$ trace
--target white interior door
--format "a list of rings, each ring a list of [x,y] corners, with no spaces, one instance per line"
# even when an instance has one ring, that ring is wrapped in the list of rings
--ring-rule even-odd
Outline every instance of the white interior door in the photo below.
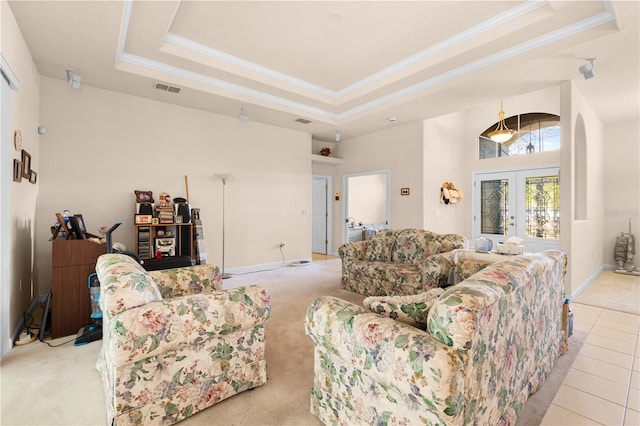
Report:
[[[521,238],[526,251],[531,252],[560,248],[560,201],[559,168],[553,168],[532,169],[491,173],[479,173],[474,176],[474,210],[473,221],[474,239],[482,236],[492,240],[495,245],[513,236]]]
[[[330,222],[329,208],[330,204],[329,199],[331,193],[330,190],[331,178],[326,176],[313,176],[312,201],[312,252],[324,254],[328,254],[330,239],[329,233],[331,229]]]

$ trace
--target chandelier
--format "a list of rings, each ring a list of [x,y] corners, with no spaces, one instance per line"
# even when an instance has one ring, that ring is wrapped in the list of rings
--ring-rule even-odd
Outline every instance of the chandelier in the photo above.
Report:
[[[493,141],[497,143],[502,143],[506,142],[512,138],[515,133],[515,131],[508,128],[505,123],[504,116],[505,114],[502,105],[502,100],[501,102],[501,108],[499,112],[499,121],[496,129],[488,134],[489,138]]]

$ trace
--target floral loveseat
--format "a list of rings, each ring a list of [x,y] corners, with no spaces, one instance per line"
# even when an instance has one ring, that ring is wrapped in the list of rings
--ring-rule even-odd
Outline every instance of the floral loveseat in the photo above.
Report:
[[[147,272],[130,257],[120,254],[106,254],[99,257],[95,270],[101,285],[100,305],[103,313],[103,342],[97,365],[102,378],[106,399],[108,424],[129,425],[172,424],[233,395],[266,383],[265,342],[265,326],[271,311],[269,294],[258,285],[222,291],[219,269],[214,264]]]
[[[514,425],[525,402],[544,382],[562,349],[563,334],[561,324],[566,256],[559,250],[515,257],[489,266],[461,283],[448,288],[436,299],[428,313],[426,331],[333,297],[318,297],[307,310],[306,330],[315,346],[314,377],[311,393],[311,412],[326,424],[349,425],[366,424],[429,425]]]
[[[429,289],[447,285],[450,270],[453,265],[454,249],[462,248],[465,240],[465,236],[454,234],[439,234],[419,229],[407,229],[397,230],[383,229],[374,237],[365,241],[343,244],[339,249],[339,254],[342,260],[342,287],[366,296],[403,295],[419,294]]]

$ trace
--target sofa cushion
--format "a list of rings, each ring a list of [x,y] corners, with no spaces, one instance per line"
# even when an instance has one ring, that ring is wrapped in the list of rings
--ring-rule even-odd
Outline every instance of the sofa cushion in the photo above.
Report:
[[[101,292],[100,303],[102,311],[112,317],[121,312],[156,301],[162,300],[162,296],[156,284],[143,267],[130,257],[122,254],[106,254],[99,257],[96,264],[96,271],[101,284]]]
[[[413,229],[406,229],[398,233],[392,256],[392,260],[397,262],[415,264],[421,264],[425,261],[427,257],[440,252],[441,243],[437,240],[436,235],[428,231]]]
[[[433,304],[444,291],[442,288],[436,288],[417,295],[403,296],[391,296],[369,297],[365,298],[363,302],[364,306],[374,312],[421,329],[425,330],[427,323],[427,317],[429,310]]]
[[[353,290],[366,296],[397,295],[417,294],[424,291],[422,284],[422,274],[420,270],[417,266],[410,264],[397,263],[377,261],[371,262],[360,261],[354,262],[351,266],[353,276],[357,278],[352,284],[357,285]],[[371,283],[376,283],[376,285],[371,285]]]
[[[367,241],[365,245],[365,249],[363,257],[363,260],[368,261],[391,261],[391,256],[393,241],[387,238],[378,238],[374,237]]]
[[[455,249],[459,249],[463,248],[465,240],[466,240],[465,236],[458,234],[443,234],[438,237],[438,241],[441,243],[440,252],[447,252],[451,251]]]

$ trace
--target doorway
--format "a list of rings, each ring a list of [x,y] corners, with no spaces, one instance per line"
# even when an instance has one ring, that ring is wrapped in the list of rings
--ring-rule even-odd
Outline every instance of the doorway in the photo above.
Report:
[[[482,173],[474,174],[473,181],[474,188],[473,201],[473,238],[484,237],[492,240],[494,244],[505,241],[511,237],[521,238],[526,251],[531,252],[560,248],[560,200],[559,167],[550,168],[528,169],[491,173]]]
[[[352,242],[367,239],[369,235],[374,235],[378,230],[388,228],[390,223],[390,170],[384,170],[364,173],[345,175],[343,184],[344,192],[344,242]]]
[[[313,175],[312,188],[312,252],[328,255],[332,245],[331,236],[332,224],[330,211],[332,187],[332,176]]]

